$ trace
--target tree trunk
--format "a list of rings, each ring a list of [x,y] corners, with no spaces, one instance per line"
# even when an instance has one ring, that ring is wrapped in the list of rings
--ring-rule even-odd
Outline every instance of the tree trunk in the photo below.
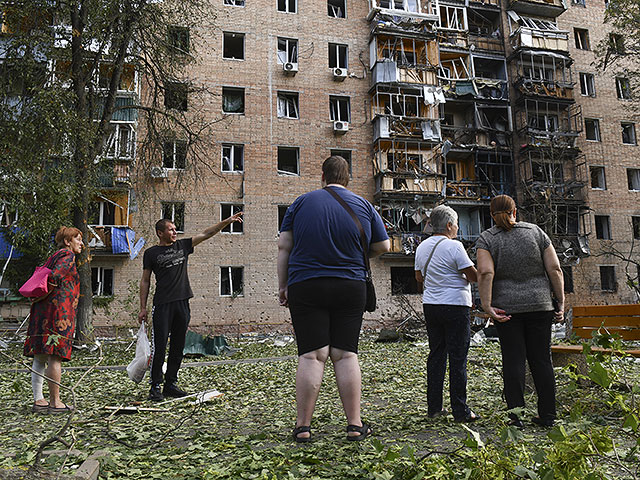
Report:
[[[80,280],[80,296],[77,309],[76,324],[76,338],[79,342],[84,344],[93,342],[95,338],[93,326],[93,320],[92,316],[93,310],[92,287],[88,242],[89,241],[87,224],[88,220],[89,197],[87,160],[88,156],[84,155],[79,151],[75,152],[77,183],[80,188],[79,198],[74,209],[74,225],[82,232],[84,243],[84,247],[81,253],[77,257],[77,264]]]

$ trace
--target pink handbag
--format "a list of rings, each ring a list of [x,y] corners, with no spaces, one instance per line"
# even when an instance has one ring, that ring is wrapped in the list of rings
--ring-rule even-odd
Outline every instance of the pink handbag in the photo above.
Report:
[[[42,265],[41,267],[37,267],[32,275],[23,285],[19,290],[19,293],[25,297],[32,298],[37,298],[48,294],[49,292],[48,280],[52,270]]]

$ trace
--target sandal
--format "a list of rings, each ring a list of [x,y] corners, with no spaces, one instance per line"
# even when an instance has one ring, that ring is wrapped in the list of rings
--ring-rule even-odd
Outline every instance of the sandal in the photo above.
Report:
[[[346,430],[347,432],[347,440],[350,441],[361,441],[365,439],[369,435],[373,433],[372,429],[369,425],[362,421],[362,426],[352,425],[348,425]],[[358,432],[358,435],[348,435],[351,432]]]
[[[48,413],[48,408],[49,408],[48,404],[42,405],[41,405],[34,403],[32,406],[31,411],[34,413]]]
[[[298,443],[307,443],[311,441],[311,436],[307,437],[301,437],[297,436],[301,433],[304,433],[309,432],[307,433],[311,434],[311,430],[310,426],[301,426],[294,428],[294,429],[292,433],[293,439]]]
[[[74,411],[73,407],[72,407],[65,404],[64,405],[63,407],[56,407],[48,406],[48,413],[53,414],[66,413],[70,413]]]

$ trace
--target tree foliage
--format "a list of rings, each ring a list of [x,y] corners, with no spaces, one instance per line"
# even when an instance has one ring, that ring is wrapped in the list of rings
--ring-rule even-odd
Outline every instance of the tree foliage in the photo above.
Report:
[[[165,2],[154,0],[21,0],[2,3],[2,34],[0,38],[0,196],[8,212],[17,212],[9,227],[5,221],[4,233],[25,256],[13,264],[9,276],[16,284],[25,279],[35,264],[42,261],[52,248],[51,236],[58,226],[72,224],[82,231],[86,243],[89,239],[90,204],[103,189],[134,187],[139,192],[147,191],[150,170],[144,165],[161,163],[163,140],[182,137],[195,171],[207,162],[198,153],[199,145],[207,143],[210,120],[196,113],[209,92],[188,76],[187,65],[197,60],[195,52],[198,33],[210,30],[214,15],[208,0]],[[81,280],[81,300],[78,309],[78,333],[81,340],[91,339],[91,278],[89,253],[86,248],[78,262]],[[134,126],[126,132],[118,132],[124,126]]]

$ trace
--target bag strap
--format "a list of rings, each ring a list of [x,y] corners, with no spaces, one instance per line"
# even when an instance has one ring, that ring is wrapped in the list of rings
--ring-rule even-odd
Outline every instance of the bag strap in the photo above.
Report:
[[[444,237],[438,241],[434,246],[428,258],[424,268],[424,276],[426,280],[426,275],[428,266],[438,245],[444,241],[448,237]]]
[[[368,246],[365,235],[364,230],[361,223],[359,219],[351,207],[332,189],[328,187],[324,187],[324,190],[330,193],[341,205],[351,216],[359,231],[360,236],[360,240],[361,246],[363,250],[363,255],[368,276],[371,277],[371,272],[368,251]]]
[[[43,266],[49,268],[51,268],[55,263],[59,257],[62,250],[59,250],[50,256]]]

